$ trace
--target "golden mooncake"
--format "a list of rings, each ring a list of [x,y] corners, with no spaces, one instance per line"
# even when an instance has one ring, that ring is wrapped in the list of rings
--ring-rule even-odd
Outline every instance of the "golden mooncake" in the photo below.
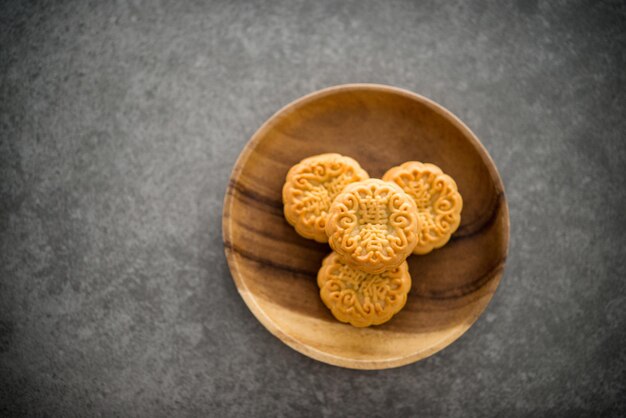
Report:
[[[415,203],[398,185],[378,179],[369,179],[360,182],[349,184],[335,199],[330,208],[326,230],[331,248],[335,251],[349,264],[368,273],[377,273],[398,267],[412,252],[418,240],[419,220]]]
[[[460,224],[463,201],[455,182],[451,177],[443,173],[441,169],[433,164],[411,161],[392,168],[384,174],[383,179],[397,184],[409,195],[413,198],[416,204],[420,220],[419,239],[413,253],[421,255],[426,254],[434,249],[439,248],[447,243]]]
[[[329,209],[335,197],[343,190],[346,185],[369,178],[368,174],[354,159],[334,153],[328,153],[306,158],[289,170],[282,192],[285,218],[301,236],[324,243],[328,241],[325,231]]]
[[[356,327],[366,327],[372,325],[379,325],[388,321],[404,307],[411,284],[411,279],[408,269],[408,264],[404,262],[392,269],[376,274],[370,274],[354,268],[344,262],[337,253],[333,252],[325,258],[317,278],[321,298],[323,302],[331,311],[334,317],[342,322],[349,323]]]

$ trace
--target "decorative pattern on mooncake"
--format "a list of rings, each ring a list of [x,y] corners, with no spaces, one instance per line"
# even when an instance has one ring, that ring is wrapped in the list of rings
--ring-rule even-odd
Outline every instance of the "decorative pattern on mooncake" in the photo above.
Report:
[[[413,250],[417,243],[419,222],[415,201],[396,184],[376,179],[370,179],[348,185],[335,199],[330,209],[326,230],[330,246],[349,264],[368,273],[378,273],[399,266]]]
[[[404,307],[411,284],[411,278],[408,271],[408,265],[405,261],[396,268],[377,274],[365,273],[346,264],[337,253],[333,252],[328,256],[324,260],[317,279],[322,301],[331,311],[334,317],[340,321],[348,323],[356,327],[363,327],[382,324],[388,321]]]
[[[432,164],[411,161],[390,169],[383,177],[384,180],[396,183],[415,200],[420,220],[420,227],[418,243],[414,250],[415,254],[423,255],[446,244],[458,227],[460,223],[463,202],[454,180],[449,176],[443,173],[440,168]]]
[[[291,168],[287,175],[283,190],[284,215],[287,220],[296,230],[303,237],[326,243],[328,239],[325,230],[329,209],[335,197],[343,190],[346,185],[369,178],[368,173],[352,158],[333,153],[328,153],[306,158]]]

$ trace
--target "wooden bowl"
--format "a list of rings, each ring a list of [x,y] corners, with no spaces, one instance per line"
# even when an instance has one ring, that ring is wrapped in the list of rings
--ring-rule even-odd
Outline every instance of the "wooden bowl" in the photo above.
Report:
[[[462,335],[482,313],[499,284],[507,256],[509,233],[509,215],[502,182],[492,160],[475,135],[455,116],[433,101],[408,91],[382,85],[352,84],[332,87],[310,94],[287,105],[265,122],[246,145],[234,167],[225,199],[223,217],[223,236],[226,254],[232,275],[239,292],[250,310],[269,331],[292,348],[314,359],[338,366],[361,369],[381,369],[401,366],[424,358],[444,348]],[[331,252],[329,246],[300,237],[284,218],[281,191],[288,169],[306,156],[334,152],[355,158],[372,177],[380,178],[388,168],[410,160],[435,163],[455,179],[464,201],[461,225],[447,245],[424,256],[411,256],[408,260],[413,283],[405,308],[385,325],[361,329],[338,322],[320,300],[316,277],[323,258]]]

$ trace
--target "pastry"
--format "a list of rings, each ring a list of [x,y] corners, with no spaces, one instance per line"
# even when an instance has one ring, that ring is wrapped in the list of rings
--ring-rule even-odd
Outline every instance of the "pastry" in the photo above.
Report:
[[[419,222],[415,202],[398,185],[378,179],[369,179],[360,182],[349,184],[335,199],[330,208],[326,230],[331,248],[335,251],[349,264],[368,273],[377,273],[398,267],[411,253],[417,243]]]
[[[439,248],[447,243],[460,224],[460,216],[463,204],[462,198],[458,191],[455,181],[449,176],[443,173],[441,169],[433,164],[411,161],[390,169],[384,174],[383,179],[397,184],[408,194],[413,198],[416,204],[420,220],[419,239],[413,253],[421,255],[426,254],[434,249]]]
[[[329,208],[335,197],[343,190],[346,185],[369,178],[368,174],[354,159],[334,153],[328,153],[306,158],[289,170],[282,192],[285,218],[301,236],[324,243],[328,241],[325,231]]]
[[[411,284],[411,278],[408,271],[408,264],[404,262],[393,269],[376,274],[365,273],[346,264],[337,253],[333,252],[325,258],[317,278],[321,298],[323,302],[331,311],[334,317],[340,321],[348,323],[356,327],[366,327],[372,325],[378,325],[388,321],[404,307]]]

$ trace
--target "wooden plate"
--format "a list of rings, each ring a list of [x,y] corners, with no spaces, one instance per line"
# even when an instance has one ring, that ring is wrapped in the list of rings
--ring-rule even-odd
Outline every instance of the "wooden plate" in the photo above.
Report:
[[[310,94],[287,105],[265,122],[246,145],[234,167],[224,202],[223,235],[226,254],[235,284],[249,309],[270,332],[294,349],[317,360],[343,367],[362,369],[382,369],[404,365],[424,358],[444,348],[462,335],[482,313],[499,284],[508,251],[509,217],[502,182],[492,160],[477,138],[459,119],[433,101],[408,91],[381,85],[353,84],[333,87]],[[408,260],[413,283],[406,307],[389,322],[381,326],[359,329],[336,321],[320,299],[316,279],[322,260],[330,251],[328,246],[300,237],[284,219],[281,191],[288,169],[305,157],[334,151],[355,158],[372,177],[381,177],[388,168],[410,160],[435,163],[455,179],[464,200],[461,225],[447,246],[424,256],[411,256]]]

